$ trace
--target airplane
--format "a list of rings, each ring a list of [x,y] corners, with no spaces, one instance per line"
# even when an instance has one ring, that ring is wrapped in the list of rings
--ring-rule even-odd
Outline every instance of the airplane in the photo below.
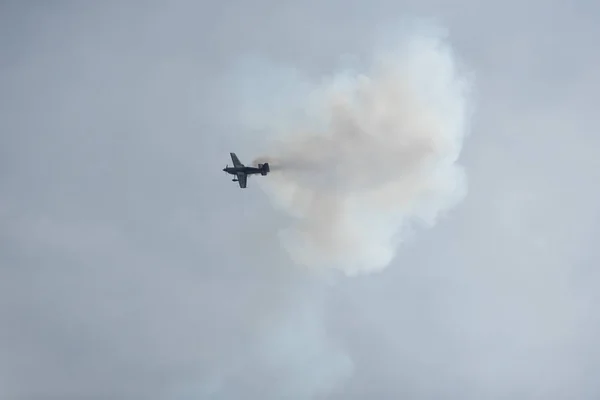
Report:
[[[235,175],[235,178],[231,181],[238,182],[240,188],[246,188],[248,175],[256,174],[260,174],[265,177],[270,171],[269,163],[260,164],[256,167],[248,167],[241,163],[239,159],[235,153],[230,153],[231,158],[234,166],[232,167],[227,166],[222,170],[225,172],[232,175]]]

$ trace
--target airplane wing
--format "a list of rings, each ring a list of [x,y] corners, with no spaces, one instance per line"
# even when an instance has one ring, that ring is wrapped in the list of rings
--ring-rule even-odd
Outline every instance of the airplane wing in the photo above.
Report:
[[[234,153],[230,153],[231,158],[233,163],[235,167],[244,167],[244,166],[240,161],[236,154]]]
[[[246,188],[247,182],[247,174],[243,173],[237,173],[238,185],[239,183],[240,188]]]

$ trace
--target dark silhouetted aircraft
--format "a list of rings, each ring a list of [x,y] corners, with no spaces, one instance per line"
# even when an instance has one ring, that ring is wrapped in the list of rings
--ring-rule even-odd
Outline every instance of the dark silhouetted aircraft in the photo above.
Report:
[[[268,163],[260,164],[256,167],[248,167],[241,163],[235,153],[230,153],[231,158],[234,166],[232,167],[227,166],[222,170],[227,173],[235,176],[235,178],[231,181],[238,182],[240,188],[246,188],[247,184],[247,179],[248,175],[257,174],[261,174],[262,176],[266,176],[270,170]]]

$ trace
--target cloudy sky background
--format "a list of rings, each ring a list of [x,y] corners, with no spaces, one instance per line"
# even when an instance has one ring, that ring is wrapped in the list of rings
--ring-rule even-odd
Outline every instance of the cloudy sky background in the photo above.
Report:
[[[0,14],[0,398],[147,398],[152,399],[237,398],[584,399],[600,397],[600,319],[594,308],[600,298],[599,252],[595,240],[599,235],[600,171],[597,107],[600,87],[596,53],[600,7],[592,2],[459,2],[348,1],[168,3],[2,2]],[[461,156],[469,180],[465,199],[433,228],[416,232],[382,273],[350,278],[318,273],[293,264],[276,236],[288,220],[269,201],[255,177],[243,192],[221,172],[233,150],[246,162],[261,152],[265,136],[260,126],[249,128],[241,116],[240,82],[249,80],[238,66],[252,58],[289,68],[315,81],[336,71],[345,57],[369,54],[382,26],[403,26],[414,17],[433,18],[443,29],[461,64],[475,76],[474,113]],[[261,96],[278,93],[276,84]]]

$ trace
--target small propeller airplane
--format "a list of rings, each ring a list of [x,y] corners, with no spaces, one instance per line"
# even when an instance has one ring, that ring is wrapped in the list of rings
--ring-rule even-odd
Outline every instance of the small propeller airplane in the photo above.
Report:
[[[256,167],[248,167],[241,163],[239,159],[235,153],[230,153],[231,158],[234,166],[232,167],[227,166],[222,170],[225,172],[232,175],[235,175],[235,178],[231,181],[238,182],[240,188],[246,188],[247,184],[247,179],[248,175],[256,174],[260,174],[265,177],[270,171],[269,163],[260,164]]]

